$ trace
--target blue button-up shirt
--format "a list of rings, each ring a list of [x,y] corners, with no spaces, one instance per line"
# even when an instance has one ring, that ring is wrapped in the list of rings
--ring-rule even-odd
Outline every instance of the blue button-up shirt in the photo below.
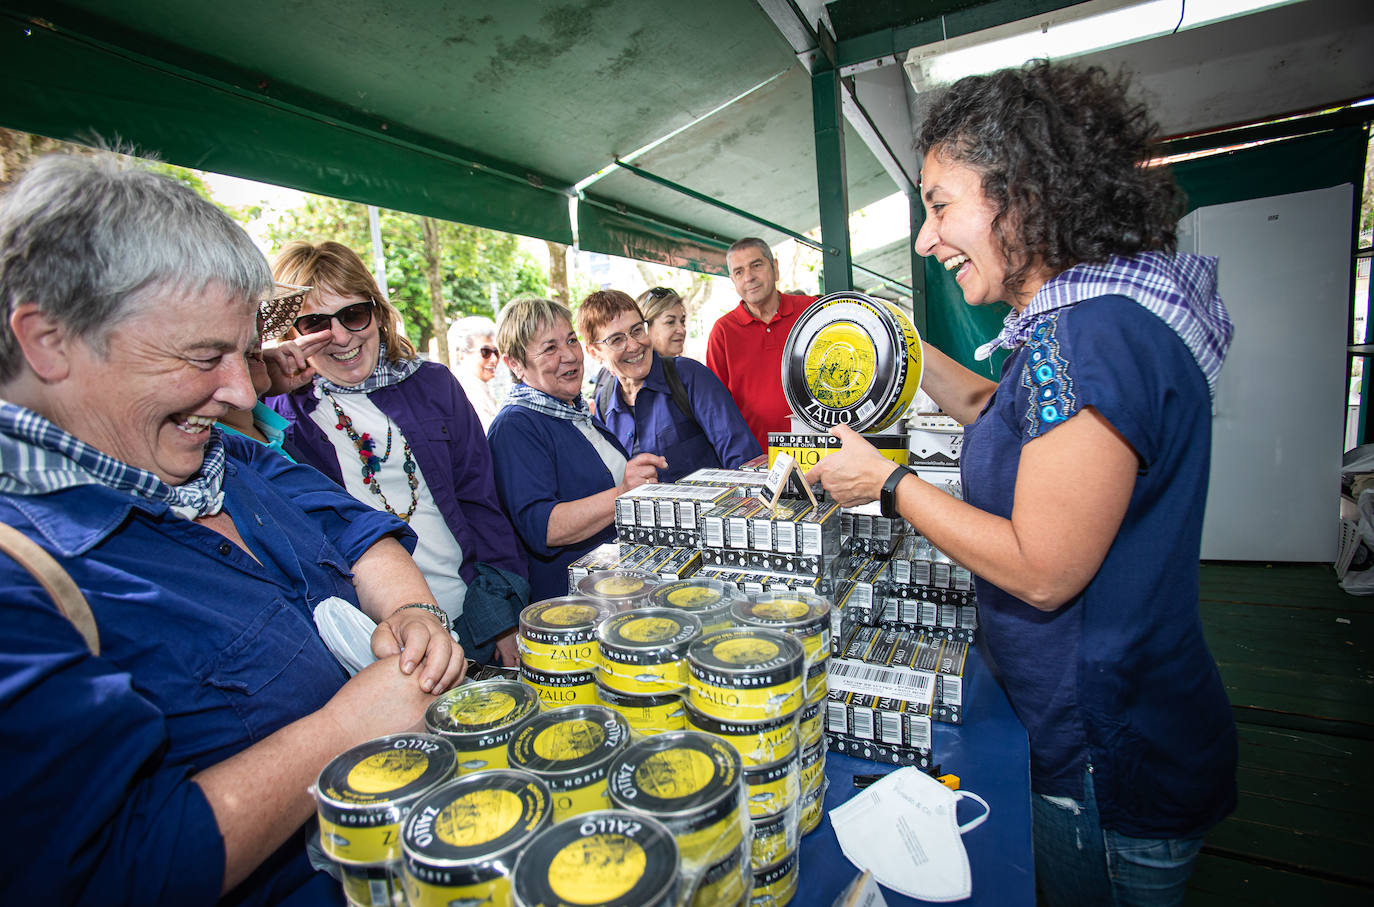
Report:
[[[6,619],[0,633],[0,799],[24,833],[9,836],[0,861],[0,903],[214,905],[224,874],[224,845],[208,801],[191,777],[324,705],[348,678],[315,631],[311,606],[329,595],[356,602],[349,567],[378,539],[394,533],[413,546],[413,537],[399,520],[357,502],[311,467],[296,465],[246,438],[224,436],[229,455],[224,482],[225,505],[251,555],[210,529],[173,515],[167,506],[93,484],[37,496],[0,495],[0,516],[54,556],[83,592],[96,619],[102,650],[97,658],[23,567],[0,557]],[[298,834],[234,893],[241,903],[339,904],[339,885],[311,869]]]
[[[599,414],[607,427],[631,455],[646,452],[661,455],[667,460],[667,467],[658,472],[659,482],[672,482],[700,468],[735,468],[761,454],[761,449],[731,396],[719,379],[704,365],[685,357],[675,357],[674,362],[687,393],[695,418],[682,412],[673,401],[660,358],[655,352],[650,370],[632,408],[621,399],[618,379],[606,412]]]

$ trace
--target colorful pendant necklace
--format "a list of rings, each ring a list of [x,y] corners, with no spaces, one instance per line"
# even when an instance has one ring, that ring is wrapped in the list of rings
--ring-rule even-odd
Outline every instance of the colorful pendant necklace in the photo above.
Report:
[[[377,474],[390,457],[392,449],[392,426],[388,416],[386,452],[379,457],[375,452],[376,443],[369,433],[357,433],[350,418],[342,409],[329,391],[321,391],[329,401],[337,417],[336,429],[344,431],[358,452],[361,462],[362,481],[380,501],[387,512],[406,522],[412,517],[418,507],[418,479],[416,465],[409,442],[403,439],[403,469],[406,475],[411,497],[409,508],[403,515],[392,508],[381,489]]]

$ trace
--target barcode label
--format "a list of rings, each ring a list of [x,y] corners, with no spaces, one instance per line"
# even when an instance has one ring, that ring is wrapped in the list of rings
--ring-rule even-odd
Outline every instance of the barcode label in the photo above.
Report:
[[[753,519],[752,523],[753,537],[753,549],[768,552],[773,551],[773,521],[766,519]]]
[[[672,499],[659,501],[657,504],[657,517],[658,525],[664,528],[674,528],[677,524],[677,520],[674,502]]]
[[[813,523],[801,524],[801,553],[807,555],[822,555],[822,535],[820,526]]]
[[[776,550],[781,553],[790,554],[797,554],[797,524],[789,521],[781,521],[774,524],[774,542]]]
[[[831,689],[902,700],[928,705],[933,703],[934,685],[934,675],[928,672],[920,672],[909,669],[871,665],[844,659],[832,659],[828,669],[829,684]]]
[[[962,706],[962,678],[955,675],[941,675],[941,702],[946,705],[953,706]]]
[[[634,501],[626,497],[622,496],[616,500],[615,510],[617,523],[624,526],[630,526],[634,525],[635,519],[635,510]]]
[[[704,538],[706,546],[718,548],[724,547],[724,520],[719,517],[707,517],[704,521]]]
[[[852,735],[863,739],[874,740],[874,714],[871,709],[855,706],[852,710],[853,724]]]
[[[848,733],[848,712],[844,704],[840,702],[828,701],[826,705],[826,730],[838,733]]]
[[[902,737],[902,714],[894,712],[879,712],[880,722],[880,740],[886,743],[900,745],[905,742]]]
[[[908,714],[904,716],[907,723],[907,745],[915,748],[929,750],[931,746],[931,721],[930,717]]]

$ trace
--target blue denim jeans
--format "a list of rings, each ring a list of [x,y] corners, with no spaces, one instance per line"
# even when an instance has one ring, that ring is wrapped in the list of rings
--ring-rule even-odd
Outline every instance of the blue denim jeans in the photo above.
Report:
[[[1085,773],[1084,802],[1032,794],[1033,831],[1038,900],[1047,907],[1088,907],[1093,904],[1114,907],[1171,907],[1182,903],[1193,864],[1202,844],[1202,838],[1153,839],[1133,838],[1101,827],[1090,773]]]

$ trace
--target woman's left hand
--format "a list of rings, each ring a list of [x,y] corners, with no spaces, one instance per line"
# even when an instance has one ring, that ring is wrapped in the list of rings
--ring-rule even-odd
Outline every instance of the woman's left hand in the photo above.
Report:
[[[407,674],[418,670],[417,679],[421,690],[437,694],[444,691],[461,681],[466,672],[467,663],[462,649],[445,629],[437,616],[422,608],[399,608],[379,624],[371,639],[373,653],[379,658],[401,654],[400,670]]]
[[[808,485],[819,481],[827,492],[845,507],[861,505],[875,500],[879,497],[883,485],[897,465],[880,453],[858,433],[846,426],[836,425],[829,433],[842,441],[842,450],[823,457],[804,477]]]

